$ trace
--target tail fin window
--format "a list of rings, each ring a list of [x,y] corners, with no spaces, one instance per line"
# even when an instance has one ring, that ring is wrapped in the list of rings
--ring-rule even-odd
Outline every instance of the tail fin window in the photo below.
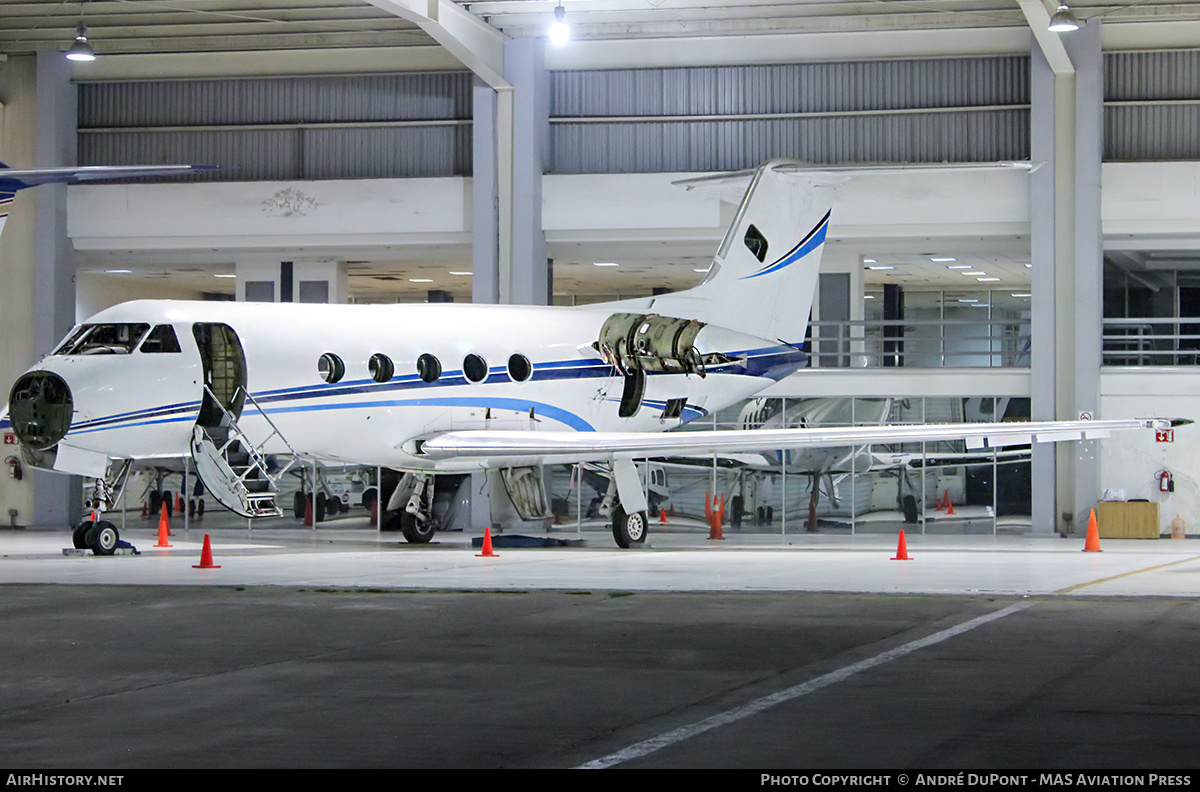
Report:
[[[147,336],[140,348],[141,353],[181,353],[181,348],[172,325],[157,325]]]
[[[768,246],[768,242],[755,225],[751,224],[748,228],[744,238],[744,243],[750,251],[760,262],[764,262],[767,254]]]

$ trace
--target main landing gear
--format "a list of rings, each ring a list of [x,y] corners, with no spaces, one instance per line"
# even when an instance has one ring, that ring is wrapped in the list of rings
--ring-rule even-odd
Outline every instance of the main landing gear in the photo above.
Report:
[[[634,544],[645,543],[648,525],[648,511],[637,511],[627,514],[620,504],[614,506],[612,524],[614,539],[619,548],[628,549]]]

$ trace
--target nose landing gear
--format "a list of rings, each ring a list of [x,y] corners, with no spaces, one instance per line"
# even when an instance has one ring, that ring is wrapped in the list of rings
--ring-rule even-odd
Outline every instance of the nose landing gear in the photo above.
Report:
[[[82,550],[91,549],[95,555],[113,555],[120,542],[118,530],[114,524],[103,520],[94,522],[89,520],[82,523],[74,529],[72,537],[74,548]]]

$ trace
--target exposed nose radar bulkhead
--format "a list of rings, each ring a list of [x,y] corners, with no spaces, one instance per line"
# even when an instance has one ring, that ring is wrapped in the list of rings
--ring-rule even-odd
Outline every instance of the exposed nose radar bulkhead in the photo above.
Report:
[[[67,433],[71,424],[73,413],[72,395],[66,382],[59,375],[46,371],[32,371],[21,376],[12,387],[9,399],[9,415],[14,431],[22,445],[31,451],[40,452],[52,450]]]

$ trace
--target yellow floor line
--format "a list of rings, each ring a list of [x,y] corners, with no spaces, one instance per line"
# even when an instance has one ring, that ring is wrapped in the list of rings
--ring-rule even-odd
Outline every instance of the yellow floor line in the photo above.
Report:
[[[1066,594],[1080,589],[1086,587],[1119,579],[1143,573],[1186,563],[1200,559],[1200,555],[1172,562],[1157,565],[1091,581],[1078,584],[1055,591],[1054,594]]]

